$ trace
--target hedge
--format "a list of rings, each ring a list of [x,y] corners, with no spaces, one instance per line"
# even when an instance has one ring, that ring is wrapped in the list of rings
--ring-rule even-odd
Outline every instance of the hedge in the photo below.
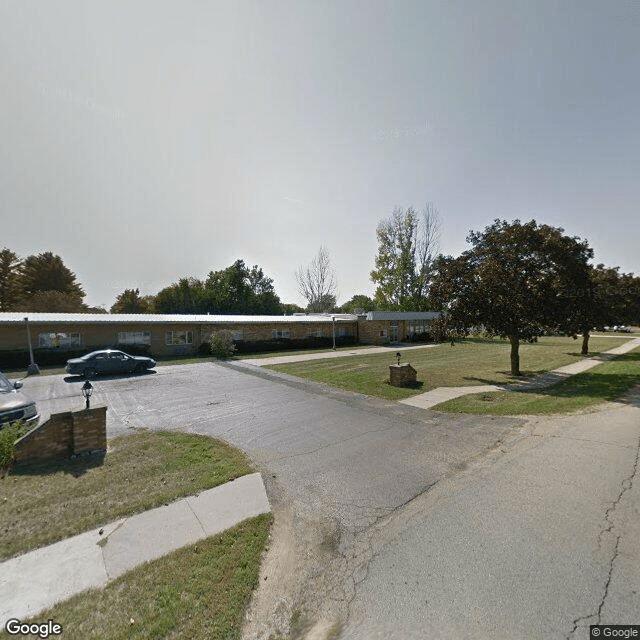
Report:
[[[125,351],[131,355],[149,355],[149,347],[145,345],[128,345],[121,347],[116,346],[112,347],[97,346],[78,349],[42,348],[37,348],[33,350],[34,356],[34,361],[40,366],[64,366],[69,359],[77,358],[95,350],[101,349],[112,348]],[[0,351],[0,371],[5,370],[15,370],[26,369],[30,363],[29,350],[23,349],[21,350],[4,350]]]

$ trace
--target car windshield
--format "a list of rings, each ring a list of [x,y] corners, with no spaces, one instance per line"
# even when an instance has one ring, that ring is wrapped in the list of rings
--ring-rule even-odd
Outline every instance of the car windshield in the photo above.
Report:
[[[0,373],[0,392],[7,392],[12,391],[14,387],[13,386],[10,382],[4,375]]]

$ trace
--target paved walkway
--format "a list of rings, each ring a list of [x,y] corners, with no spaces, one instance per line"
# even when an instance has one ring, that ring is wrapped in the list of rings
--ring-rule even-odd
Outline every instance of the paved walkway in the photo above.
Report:
[[[350,350],[332,351],[325,351],[312,353],[258,358],[250,358],[242,359],[242,363],[250,364],[258,367],[296,362],[346,357],[351,356],[371,355],[381,353],[389,353],[395,355],[396,352],[402,352],[415,349],[431,348],[441,346],[437,344],[430,344],[410,345],[401,344],[381,347],[370,347]]]
[[[0,629],[4,629],[7,620],[14,618],[21,620],[34,616],[53,605],[89,588],[102,588],[110,581],[145,562],[156,559],[177,549],[222,532],[244,520],[271,511],[260,473],[254,473],[173,503],[126,518],[16,557],[0,564]]]
[[[604,352],[590,358],[586,358],[536,377],[531,380],[520,383],[500,385],[489,385],[454,387],[439,387],[428,392],[398,401],[401,403],[420,408],[430,408],[448,400],[471,394],[505,390],[540,389],[548,387],[576,374],[586,371],[618,356],[628,352],[640,346],[640,338],[635,338],[620,346]]]

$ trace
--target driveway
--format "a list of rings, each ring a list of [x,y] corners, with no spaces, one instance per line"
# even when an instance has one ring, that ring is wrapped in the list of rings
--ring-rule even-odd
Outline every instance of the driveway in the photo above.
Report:
[[[219,437],[245,450],[262,471],[276,518],[271,548],[266,558],[245,637],[267,639],[272,632],[287,634],[293,612],[312,637],[324,638],[328,629],[341,630],[341,638],[586,638],[584,626],[601,618],[613,622],[640,616],[638,577],[638,483],[634,484],[640,435],[640,409],[637,395],[608,408],[609,413],[557,419],[486,418],[443,414],[341,391],[242,364],[199,364],[159,367],[156,373],[126,378],[97,379],[92,403],[106,403],[109,438],[137,427],[184,430]],[[37,400],[41,414],[84,406],[78,379],[50,376],[25,380],[25,389]]]

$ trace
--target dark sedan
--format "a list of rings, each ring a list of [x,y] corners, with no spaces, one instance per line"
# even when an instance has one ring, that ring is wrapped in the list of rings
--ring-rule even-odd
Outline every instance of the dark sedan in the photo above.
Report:
[[[92,378],[99,374],[142,373],[156,366],[156,362],[151,358],[139,356],[132,356],[118,350],[107,349],[92,352],[78,358],[68,360],[65,369],[67,373],[72,374],[82,375],[86,378]]]

